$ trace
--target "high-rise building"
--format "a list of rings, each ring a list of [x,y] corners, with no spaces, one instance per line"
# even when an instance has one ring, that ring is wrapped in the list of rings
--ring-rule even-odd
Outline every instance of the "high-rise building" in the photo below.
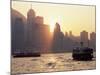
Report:
[[[96,39],[96,34],[97,33],[93,32],[91,33],[90,34],[90,40],[95,41]]]
[[[57,32],[61,32],[60,26],[59,23],[56,23],[55,26],[54,33]]]
[[[30,11],[27,12],[27,19],[30,23],[31,22],[35,19],[35,12],[32,8],[28,10]]]
[[[34,34],[36,33],[34,32],[35,26],[35,12],[32,8],[28,10],[30,11],[27,12],[27,28],[26,26],[27,30],[26,28],[27,32],[27,40],[26,41],[29,48],[30,46],[30,48],[34,46],[35,42],[33,39],[35,38]]]
[[[24,24],[22,18],[18,17],[15,19],[15,20],[12,31],[12,42],[11,40],[12,44],[12,49],[13,51],[12,52],[16,50],[20,50],[24,48]]]
[[[53,48],[54,52],[58,52],[62,50],[63,50],[63,43],[64,35],[61,31],[59,23],[56,23],[54,31],[53,37],[52,50]]]
[[[83,30],[80,34],[80,41],[83,42],[83,46],[87,47],[89,42],[88,37],[88,32],[84,30],[84,32]]]
[[[37,29],[34,31],[36,31],[36,35],[34,35],[38,38],[36,38],[37,42],[36,40],[37,49],[41,50],[41,52],[47,52],[44,50],[49,50],[48,47],[49,47],[50,37],[50,32],[49,25],[41,24],[43,25],[39,25]]]
[[[72,31],[69,31],[69,37],[70,37],[74,36],[72,35]]]
[[[96,45],[96,34],[97,33],[93,32],[91,33],[90,34],[90,45],[95,51]]]
[[[33,25],[34,27],[35,21],[35,11],[33,9],[29,9],[29,11],[27,13],[27,25],[32,27]],[[30,29],[31,29],[31,28],[30,27]]]
[[[73,40],[74,38],[73,33],[72,35],[72,31],[69,31],[69,38]]]

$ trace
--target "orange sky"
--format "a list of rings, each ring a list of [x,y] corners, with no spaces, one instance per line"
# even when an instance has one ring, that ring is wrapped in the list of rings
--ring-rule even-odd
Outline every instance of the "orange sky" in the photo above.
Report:
[[[50,25],[51,28],[53,29],[55,23],[58,22],[61,26],[61,30],[64,32],[69,32],[71,30],[74,35],[80,35],[80,32],[83,30],[85,30],[89,32],[89,33],[91,32],[95,32],[95,6],[88,6],[74,5],[70,5],[56,4],[42,3],[26,2],[20,2],[12,1],[12,8],[16,9],[17,10],[21,13],[26,17],[28,11],[31,7],[31,3],[32,4],[32,8],[33,8],[37,16],[43,16],[44,18],[44,23]]]

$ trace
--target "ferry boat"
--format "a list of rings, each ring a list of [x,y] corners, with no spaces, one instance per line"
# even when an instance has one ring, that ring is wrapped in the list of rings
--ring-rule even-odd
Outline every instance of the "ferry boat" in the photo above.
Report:
[[[15,52],[14,54],[13,52],[13,57],[40,57],[42,55],[38,52]]]
[[[73,60],[92,60],[93,56],[93,49],[88,47],[83,47],[82,44],[84,43],[81,43],[81,47],[77,47],[73,48],[73,50],[72,54]]]

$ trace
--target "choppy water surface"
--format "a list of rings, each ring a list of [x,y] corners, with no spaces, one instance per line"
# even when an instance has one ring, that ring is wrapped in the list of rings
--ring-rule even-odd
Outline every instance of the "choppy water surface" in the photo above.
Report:
[[[42,54],[41,57],[32,57],[18,58],[12,58],[12,66],[11,70],[12,68],[12,72],[13,74],[20,73],[30,73],[43,72],[47,72],[62,71],[69,71],[82,70],[95,69],[96,65],[95,57],[92,61],[76,61],[72,60],[71,53],[57,53],[55,54]]]

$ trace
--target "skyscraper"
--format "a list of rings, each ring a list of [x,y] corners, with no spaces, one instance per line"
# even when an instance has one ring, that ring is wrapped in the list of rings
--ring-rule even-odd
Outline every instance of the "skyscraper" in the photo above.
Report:
[[[90,34],[90,40],[95,41],[96,39],[96,34],[97,33],[93,32],[91,33]]]
[[[69,37],[70,37],[74,36],[72,35],[72,31],[69,31]]]
[[[90,45],[95,51],[96,45],[96,34],[97,33],[93,32],[91,33],[90,34]]]
[[[56,23],[55,26],[53,38],[52,48],[54,51],[55,52],[61,52],[59,51],[63,50],[63,43],[64,35],[61,31],[59,23]]]
[[[80,34],[80,39],[81,37],[80,41],[83,42],[83,46],[87,47],[89,42],[88,39],[88,32],[84,30],[84,32],[83,30]]]
[[[17,50],[20,50],[24,48],[24,24],[22,18],[18,17],[15,19],[15,20],[12,31],[12,51],[13,49],[12,53],[13,52]]]
[[[27,32],[27,41],[26,39],[28,47],[32,48],[30,47],[34,46],[35,41],[33,39],[35,38],[34,34],[35,22],[35,12],[32,8],[28,10],[30,11],[27,12],[27,28],[26,26],[27,30],[26,28]]]

